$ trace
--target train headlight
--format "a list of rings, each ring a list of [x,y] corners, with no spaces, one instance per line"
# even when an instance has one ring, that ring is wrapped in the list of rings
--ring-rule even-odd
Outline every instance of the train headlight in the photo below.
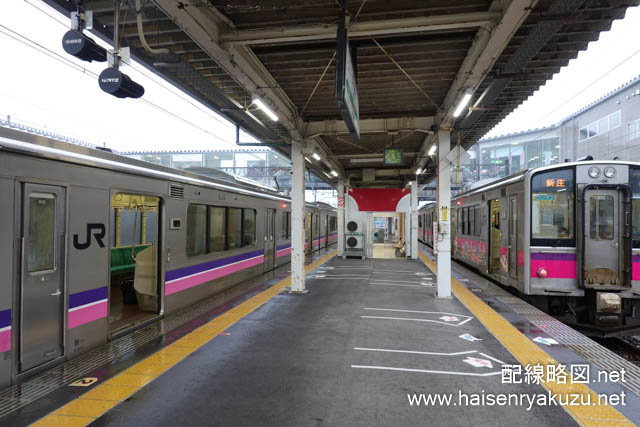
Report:
[[[546,268],[543,267],[539,267],[537,271],[537,275],[542,278],[546,278],[548,276],[548,272]]]
[[[612,167],[606,167],[603,172],[604,176],[608,178],[611,178],[615,177],[616,173],[616,169]]]
[[[588,173],[591,178],[596,178],[600,176],[600,169],[597,167],[594,166],[589,168]]]

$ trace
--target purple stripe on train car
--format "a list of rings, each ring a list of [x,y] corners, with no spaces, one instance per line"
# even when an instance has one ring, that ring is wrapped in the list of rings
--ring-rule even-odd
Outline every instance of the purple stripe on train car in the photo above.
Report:
[[[97,320],[106,318],[108,313],[108,287],[102,287],[69,295],[68,328],[71,329]]]
[[[635,254],[633,255],[632,256],[632,280],[640,280],[640,254]]]
[[[218,261],[228,261],[225,263],[215,263],[213,267],[207,268],[202,266],[212,266],[211,262],[200,264],[192,267],[175,270],[172,273],[176,271],[195,271],[195,273],[187,274],[181,277],[165,281],[165,295],[170,295],[210,281],[254,266],[264,262],[264,251],[260,250],[245,254],[239,261],[237,256],[229,257]],[[255,255],[252,257],[247,257],[247,255]]]
[[[0,353],[5,352],[11,350],[11,309],[0,311]]]
[[[241,261],[258,256],[263,254],[264,250],[259,250],[250,252],[237,255],[187,267],[181,268],[167,272],[165,276],[165,281],[171,281],[190,275],[196,274],[205,271],[224,266],[233,263]]]
[[[576,261],[576,253],[531,253],[531,260],[542,260],[563,261]]]
[[[69,295],[69,309],[71,309],[88,304],[98,301],[103,300],[108,298],[108,287],[105,286]]]
[[[276,247],[276,250],[280,250],[290,248],[292,244],[288,243],[287,244],[279,245]]]

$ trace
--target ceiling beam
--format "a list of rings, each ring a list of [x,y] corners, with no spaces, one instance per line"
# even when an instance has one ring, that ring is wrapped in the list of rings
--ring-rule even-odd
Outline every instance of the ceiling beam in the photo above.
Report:
[[[498,58],[535,6],[538,0],[512,0],[503,11],[497,24],[486,27],[481,27],[459,70],[455,79],[440,109],[437,120],[440,128],[448,128],[452,126],[455,119],[453,115],[458,103],[467,90],[475,91],[491,70]],[[435,140],[433,134],[424,139],[420,152],[423,154],[418,156],[416,162],[416,169],[422,169],[428,160],[426,154]],[[500,0],[494,0],[489,10],[496,10],[503,4]]]
[[[277,88],[274,79],[250,50],[241,46],[228,49],[221,44],[219,35],[221,31],[228,31],[233,29],[233,24],[209,4],[203,3],[201,7],[185,7],[182,2],[175,0],[154,0],[155,4],[202,49],[230,76],[245,90],[250,94],[259,96],[277,115],[281,124],[290,131],[297,132],[298,115],[294,105],[282,89]]]
[[[413,132],[429,132],[435,121],[434,117],[430,116],[421,116],[417,117],[406,117],[371,119],[363,119],[359,121],[361,134],[391,134]],[[328,120],[326,121],[316,121],[306,122],[304,127],[306,137],[310,137],[324,135],[341,135],[350,133],[343,120]]]
[[[367,37],[433,31],[451,30],[478,27],[493,24],[500,18],[500,13],[490,12],[479,12],[385,20],[356,22],[352,23],[349,28],[349,38]],[[221,34],[220,38],[222,42],[227,42],[235,44],[252,45],[283,43],[306,41],[328,40],[336,38],[337,24],[322,25],[291,26],[239,31],[231,31]]]

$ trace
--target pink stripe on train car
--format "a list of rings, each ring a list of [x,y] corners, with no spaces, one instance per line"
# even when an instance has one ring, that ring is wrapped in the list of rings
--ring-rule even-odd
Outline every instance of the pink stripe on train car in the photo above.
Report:
[[[577,270],[576,253],[531,253],[531,266],[530,277],[534,277],[538,278],[537,272],[539,268],[544,267],[548,273],[547,278],[568,279],[576,279],[577,275]]]
[[[640,255],[632,255],[632,280],[640,280]]]
[[[77,307],[69,310],[68,317],[68,325],[69,329],[77,327],[96,320],[107,317],[108,309],[108,303],[106,299],[83,306]]]
[[[260,264],[264,262],[264,255],[260,255],[249,259],[226,265],[198,273],[182,278],[165,283],[165,295],[169,295],[201,284],[248,268]]]
[[[11,350],[11,326],[2,329],[0,329],[0,353],[5,352]]]

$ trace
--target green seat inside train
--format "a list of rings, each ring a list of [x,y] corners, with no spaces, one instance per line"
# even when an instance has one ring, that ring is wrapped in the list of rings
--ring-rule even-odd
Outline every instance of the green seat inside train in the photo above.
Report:
[[[131,255],[131,246],[125,246],[121,247],[117,247],[111,248],[111,264],[110,271],[112,274],[119,273],[132,273],[135,269],[135,261]],[[147,244],[143,245],[138,245],[133,247],[134,256],[151,245],[152,244]]]

